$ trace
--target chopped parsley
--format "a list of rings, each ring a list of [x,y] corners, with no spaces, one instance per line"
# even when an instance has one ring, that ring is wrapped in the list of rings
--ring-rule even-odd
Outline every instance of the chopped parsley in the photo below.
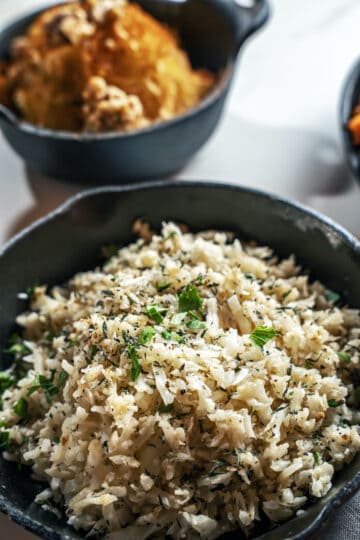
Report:
[[[315,451],[313,453],[314,460],[317,465],[320,463],[320,456],[319,452]]]
[[[288,291],[282,294],[282,300],[284,300],[291,294],[292,290],[293,289],[289,289]]]
[[[24,376],[25,376],[27,370],[25,365],[23,361],[24,356],[26,356],[32,353],[32,351],[23,341],[17,334],[13,334],[9,341],[10,345],[8,349],[3,351],[13,355],[14,360],[12,368],[12,373],[15,379],[18,380]]]
[[[196,330],[201,329],[205,329],[206,327],[205,323],[200,321],[196,318],[195,318],[191,320],[185,325],[190,329]]]
[[[159,291],[160,292],[165,290],[171,286],[173,284],[170,282],[166,282],[168,283],[161,284],[157,284],[156,287],[157,291]]]
[[[29,415],[28,410],[28,403],[26,399],[22,398],[20,398],[16,403],[13,408],[14,413],[22,419],[26,421]]]
[[[60,373],[59,377],[58,382],[57,384],[59,389],[63,386],[68,378],[68,373],[66,371],[62,370]]]
[[[154,303],[146,307],[146,314],[153,320],[158,324],[160,324],[163,320],[164,319],[163,315],[166,311],[166,309],[161,307]]]
[[[58,394],[68,378],[68,374],[63,369],[59,376],[57,384],[54,381],[56,372],[54,370],[49,378],[48,378],[43,375],[39,375],[37,381],[28,389],[27,396],[31,396],[33,393],[39,389],[43,389],[47,402],[50,404],[54,395]]]
[[[73,338],[69,338],[66,340],[68,345],[67,346],[66,348],[68,348],[79,345],[79,341],[77,339]]]
[[[184,320],[186,316],[186,312],[182,312],[175,314],[171,319],[171,324],[175,325],[176,326],[180,325]]]
[[[139,345],[144,345],[150,341],[156,333],[155,329],[153,327],[149,326],[146,326],[142,329],[138,342]]]
[[[11,377],[9,373],[5,372],[0,372],[0,398],[7,388],[8,389],[15,382],[13,378]],[[0,409],[1,407],[1,398],[0,400]]]
[[[255,345],[261,349],[263,349],[264,345],[273,338],[278,335],[277,331],[271,327],[257,326],[254,331],[250,334],[250,339]]]
[[[315,365],[319,359],[320,358],[316,359],[309,358],[305,360],[305,367],[308,369],[310,369],[314,367],[314,363]]]
[[[180,343],[184,342],[184,338],[182,336],[175,332],[167,330],[164,330],[161,334],[162,337],[167,340],[172,341],[176,341]]]
[[[335,304],[341,299],[340,294],[339,294],[335,292],[330,289],[327,289],[325,292],[325,296],[326,300],[330,303]]]
[[[60,442],[60,437],[57,436],[53,438],[53,442],[56,444],[59,444]]]
[[[198,290],[195,286],[191,285],[187,285],[183,291],[178,297],[178,312],[184,312],[193,311],[198,309],[202,306],[203,301],[199,294]]]
[[[338,354],[338,356],[344,364],[347,364],[351,362],[351,356],[347,353],[343,351],[340,351],[336,354]]]
[[[333,399],[329,399],[328,402],[328,406],[334,408],[339,406],[343,404],[344,402],[343,400],[339,400],[339,401]]]
[[[0,450],[6,450],[8,446],[9,440],[9,431],[1,431],[0,434]]]
[[[141,372],[141,367],[139,361],[138,355],[136,349],[133,345],[129,344],[128,347],[128,354],[131,361],[131,366],[130,375],[131,381],[135,382]]]
[[[12,354],[17,357],[22,357],[31,354],[32,350],[28,347],[25,344],[21,339],[20,337],[15,334],[14,334],[10,340],[12,344],[9,348],[4,351],[5,352]]]
[[[47,332],[44,337],[45,341],[51,343],[56,336],[55,332],[51,330]]]

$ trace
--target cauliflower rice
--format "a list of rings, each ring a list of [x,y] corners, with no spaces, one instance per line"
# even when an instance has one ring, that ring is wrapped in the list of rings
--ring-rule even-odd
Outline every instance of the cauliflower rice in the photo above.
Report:
[[[115,253],[103,267],[76,275],[65,285],[47,292],[45,287],[36,287],[31,296],[29,311],[16,318],[24,333],[9,350],[16,356],[13,371],[1,374],[3,385],[0,438],[5,457],[31,466],[35,477],[49,485],[36,499],[39,504],[58,513],[56,506],[64,506],[69,524],[115,540],[138,540],[150,537],[216,538],[224,532],[241,527],[247,534],[264,514],[274,523],[289,518],[311,499],[324,496],[331,488],[333,473],[351,460],[360,447],[359,416],[355,410],[360,393],[354,382],[359,376],[360,316],[357,310],[336,307],[337,295],[317,282],[311,283],[292,258],[279,262],[269,248],[243,243],[228,234],[212,231],[195,235],[184,233],[173,223],[164,224],[161,236],[150,236],[147,229],[143,238]]]

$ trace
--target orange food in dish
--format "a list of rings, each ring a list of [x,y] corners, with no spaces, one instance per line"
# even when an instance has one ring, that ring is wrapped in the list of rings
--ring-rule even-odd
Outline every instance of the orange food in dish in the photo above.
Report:
[[[357,106],[354,111],[352,116],[348,123],[348,128],[352,134],[353,142],[356,145],[360,145],[360,106]]]
[[[194,70],[185,51],[181,49],[178,38],[172,30],[156,20],[136,4],[127,3],[123,0],[83,0],[54,7],[42,13],[31,25],[25,35],[14,40],[9,63],[3,65],[0,75],[0,102],[17,111],[21,117],[32,124],[57,130],[100,132],[135,129],[176,116],[193,107],[209,92],[214,83],[215,76],[206,70]]]

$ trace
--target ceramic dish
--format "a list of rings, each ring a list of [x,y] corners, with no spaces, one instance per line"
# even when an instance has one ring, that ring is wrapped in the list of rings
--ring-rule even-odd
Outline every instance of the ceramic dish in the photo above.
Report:
[[[6,244],[0,252],[0,344],[2,350],[12,329],[15,316],[24,309],[24,302],[17,297],[18,293],[34,282],[52,284],[62,282],[77,271],[93,268],[100,260],[101,246],[113,243],[126,244],[133,238],[132,225],[136,218],[144,217],[156,228],[160,226],[162,220],[170,219],[188,224],[192,230],[212,228],[235,231],[243,238],[254,239],[273,248],[282,256],[295,253],[299,262],[332,289],[342,291],[344,300],[354,307],[360,306],[360,243],[342,228],[321,215],[294,203],[253,190],[223,184],[180,182],[155,182],[150,184],[119,187],[105,187],[84,192],[71,199],[58,209],[20,233]],[[65,520],[58,520],[53,514],[44,512],[33,501],[36,494],[43,488],[31,479],[26,469],[19,471],[15,464],[0,460],[0,509],[24,527],[49,540],[74,540],[86,537],[65,525]],[[266,523],[258,526],[253,536],[259,540],[303,540],[314,532],[328,516],[360,487],[360,455],[335,476],[333,487],[327,495],[307,508],[296,517],[270,530]],[[241,532],[226,535],[228,539],[242,538]],[[7,358],[3,355],[1,368],[6,367]]]
[[[265,23],[269,14],[267,0],[256,0],[251,7],[242,7],[234,0],[138,0],[139,4],[156,18],[177,30],[194,67],[203,67],[220,75],[212,91],[198,106],[168,121],[130,132],[98,134],[77,134],[40,128],[22,121],[7,108],[0,105],[0,126],[8,142],[30,167],[51,176],[80,182],[95,183],[107,181],[118,182],[166,176],[179,170],[208,139],[218,123],[233,76],[238,52],[247,38]],[[22,34],[43,8],[24,15],[0,31],[0,58],[6,58],[10,44],[14,37]]]

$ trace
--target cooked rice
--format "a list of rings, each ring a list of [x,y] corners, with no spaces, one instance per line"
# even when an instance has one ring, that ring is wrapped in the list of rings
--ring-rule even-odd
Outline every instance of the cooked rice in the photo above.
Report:
[[[169,535],[174,538],[215,538],[224,532],[239,527],[248,533],[264,513],[274,522],[288,519],[311,499],[324,496],[332,486],[333,473],[351,460],[360,447],[359,414],[353,409],[359,394],[354,382],[359,375],[360,312],[335,306],[336,295],[317,282],[311,283],[292,257],[280,262],[269,248],[246,244],[221,232],[184,233],[173,223],[163,224],[162,236],[153,236],[149,242],[142,239],[120,250],[101,268],[76,275],[69,283],[46,292],[46,287],[36,287],[29,310],[18,317],[27,353],[23,359],[28,370],[16,384],[4,392],[0,421],[5,423],[10,442],[5,457],[31,466],[36,478],[44,480],[49,486],[36,500],[50,509],[53,503],[64,505],[69,524],[114,539],[139,539]],[[19,422],[19,401],[28,405]],[[259,335],[265,336],[265,342],[258,341]]]

